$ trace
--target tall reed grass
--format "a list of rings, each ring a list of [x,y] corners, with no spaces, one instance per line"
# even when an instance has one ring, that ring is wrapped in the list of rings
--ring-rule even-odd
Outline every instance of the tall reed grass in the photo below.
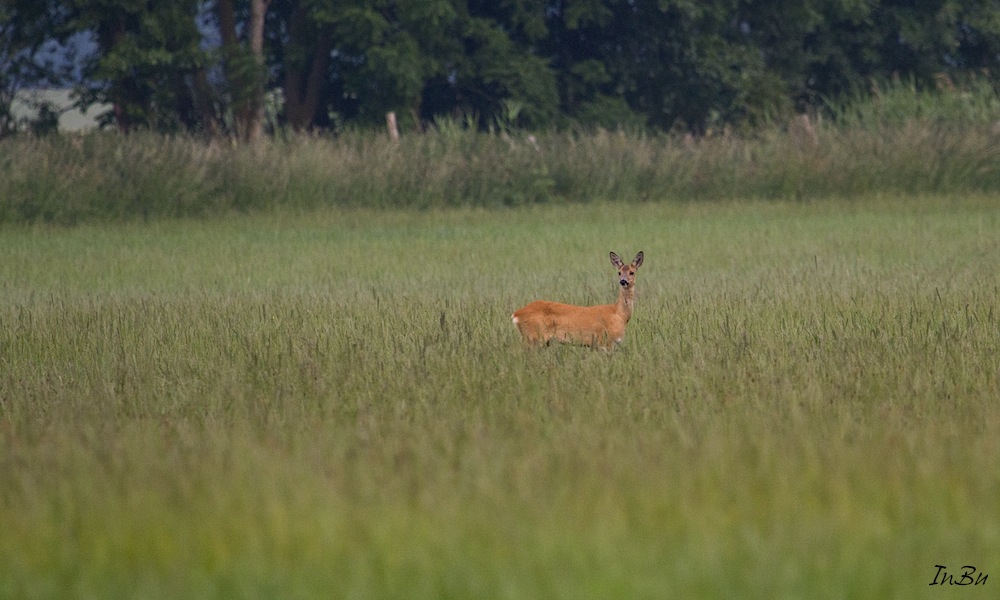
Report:
[[[999,562],[1000,368],[1000,273],[995,196],[817,202],[592,204],[503,210],[392,211],[347,209],[142,224],[2,228],[0,274],[0,598],[576,598],[938,598],[942,594],[989,595]],[[511,309],[536,296],[579,303],[609,301],[615,293],[607,249],[646,252],[635,313],[623,346],[612,354],[565,346],[526,352],[509,320]],[[955,570],[968,563],[991,575],[984,589],[949,590],[928,586],[939,563]]]
[[[278,136],[252,148],[185,137],[105,134],[7,140],[0,145],[0,222],[50,222],[68,224],[97,220],[134,220],[288,208],[307,209],[322,207],[420,208],[465,206],[505,207],[531,204],[721,199],[814,199],[881,195],[976,193],[1000,189],[1000,103],[990,87],[922,93],[897,83],[872,98],[835,104],[833,116],[764,129],[742,136],[720,134],[697,139],[669,135],[614,132],[479,133],[445,121],[428,134],[405,135],[398,143],[379,133],[346,132],[338,137]]]

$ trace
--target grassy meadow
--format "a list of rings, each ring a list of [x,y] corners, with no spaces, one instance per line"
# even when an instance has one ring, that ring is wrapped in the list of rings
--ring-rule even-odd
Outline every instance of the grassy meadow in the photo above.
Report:
[[[1,598],[938,598],[958,592],[931,585],[941,564],[958,580],[965,564],[989,579],[960,591],[961,597],[991,598],[1000,582],[1000,247],[1000,198],[994,194],[880,194],[843,200],[560,204],[511,208],[277,210],[196,220],[5,226],[0,230],[0,585]],[[612,353],[562,346],[526,351],[508,318],[512,310],[536,297],[583,304],[611,302],[616,292],[608,250],[630,257],[644,250],[636,310],[622,346]]]

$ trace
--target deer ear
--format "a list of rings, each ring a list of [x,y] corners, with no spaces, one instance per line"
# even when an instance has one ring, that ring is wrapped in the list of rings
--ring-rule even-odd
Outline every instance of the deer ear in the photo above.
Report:
[[[642,264],[644,257],[643,252],[641,251],[637,253],[637,254],[632,262],[632,265],[636,268],[638,268]]]
[[[617,268],[619,269],[623,267],[623,262],[617,254],[612,251],[610,254],[611,263]]]

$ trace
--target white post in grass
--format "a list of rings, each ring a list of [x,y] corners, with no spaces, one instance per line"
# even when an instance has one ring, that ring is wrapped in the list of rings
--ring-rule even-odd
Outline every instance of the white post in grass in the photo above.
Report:
[[[802,113],[793,118],[789,124],[788,128],[796,143],[801,147],[815,147],[819,145],[819,139],[814,125],[809,115],[805,113]]]
[[[398,126],[397,122],[396,113],[391,111],[386,114],[386,118],[387,128],[390,136],[393,141],[398,141],[400,137]]]

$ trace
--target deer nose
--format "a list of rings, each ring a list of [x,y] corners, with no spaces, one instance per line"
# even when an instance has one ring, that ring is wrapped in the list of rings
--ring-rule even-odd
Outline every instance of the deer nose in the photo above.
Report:
[[[627,287],[628,283],[629,282],[625,279],[624,278],[620,279],[620,285],[624,287]]]

